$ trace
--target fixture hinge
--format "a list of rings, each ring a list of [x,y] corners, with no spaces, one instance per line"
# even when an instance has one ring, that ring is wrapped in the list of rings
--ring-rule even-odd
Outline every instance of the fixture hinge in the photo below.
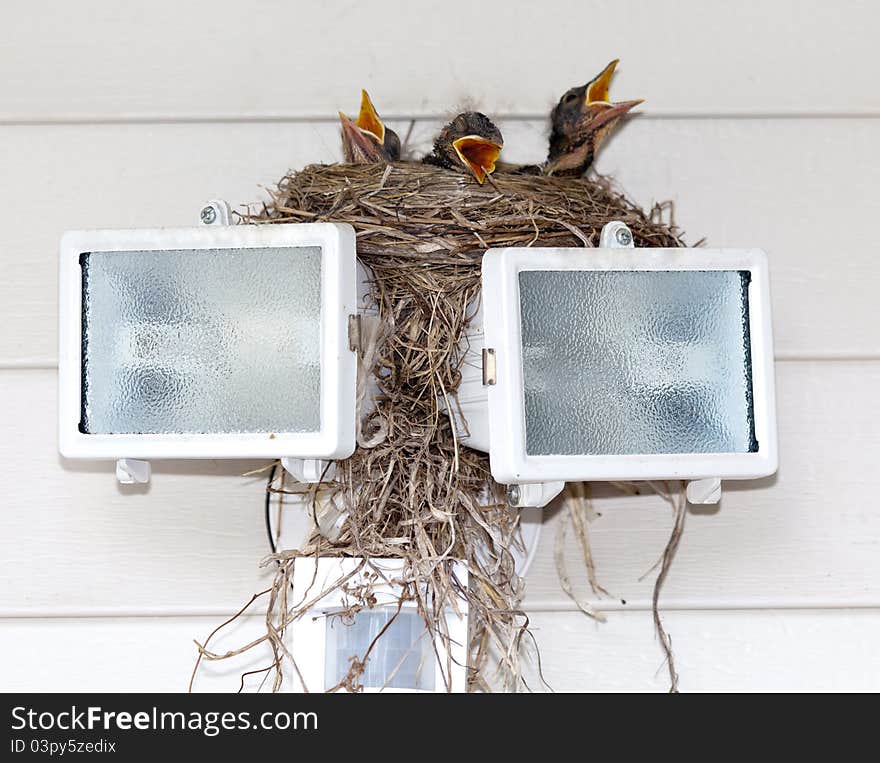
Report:
[[[361,317],[360,315],[349,314],[348,319],[348,335],[349,349],[353,352],[360,352],[362,348],[361,342],[362,340]]]
[[[497,384],[496,359],[496,353],[494,348],[484,348],[482,351],[482,382],[483,386],[490,386]]]

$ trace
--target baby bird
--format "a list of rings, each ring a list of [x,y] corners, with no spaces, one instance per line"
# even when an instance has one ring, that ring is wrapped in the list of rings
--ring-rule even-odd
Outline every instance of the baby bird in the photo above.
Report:
[[[562,97],[551,113],[552,132],[550,137],[548,158],[543,168],[546,175],[581,176],[587,172],[600,145],[618,123],[618,119],[644,100],[636,100],[612,103],[608,99],[610,81],[619,60],[615,59],[595,78],[583,86],[571,88]]]
[[[342,112],[339,112],[343,151],[346,163],[386,163],[399,160],[401,155],[401,143],[397,133],[386,127],[379,117],[366,90],[362,90],[362,98],[360,110],[357,120],[353,121]]]
[[[423,158],[424,162],[448,169],[472,173],[480,185],[495,170],[496,162],[504,145],[501,133],[488,117],[481,113],[470,111],[460,114],[442,129],[435,140],[432,153]]]

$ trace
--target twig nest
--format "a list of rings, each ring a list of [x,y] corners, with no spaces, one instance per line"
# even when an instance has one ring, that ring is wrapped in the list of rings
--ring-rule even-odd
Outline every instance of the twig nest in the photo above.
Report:
[[[335,481],[317,487],[315,507],[330,499],[347,521],[331,538],[317,529],[304,549],[276,554],[278,568],[272,601],[281,601],[296,555],[343,555],[407,560],[407,597],[418,602],[429,632],[443,634],[443,614],[462,590],[451,576],[451,561],[465,560],[473,583],[467,589],[472,634],[471,685],[485,686],[483,670],[491,645],[501,657],[505,684],[515,687],[520,681],[518,647],[527,632],[528,618],[518,609],[523,583],[515,573],[512,551],[518,541],[518,512],[509,508],[491,479],[486,455],[460,446],[439,400],[454,400],[460,378],[461,338],[479,298],[482,253],[489,248],[518,246],[597,247],[603,224],[618,219],[629,225],[637,246],[672,247],[684,245],[675,227],[662,221],[663,206],[644,212],[603,179],[589,180],[497,172],[481,186],[470,176],[419,163],[312,166],[284,177],[261,209],[243,217],[243,222],[338,222],[351,224],[357,232],[357,255],[373,272],[371,299],[381,325],[368,352],[362,354],[380,387],[375,407],[360,423],[359,446],[353,456],[337,466]],[[289,623],[290,613],[274,612],[270,604],[268,622]]]
[[[673,222],[663,223],[662,214],[667,205],[656,205],[647,213],[624,197],[606,178],[586,179],[497,172],[482,186],[471,177],[429,165],[409,162],[386,165],[311,165],[282,179],[277,189],[271,191],[272,201],[247,221],[306,222],[330,221],[351,223],[358,232],[358,255],[370,262],[373,255],[399,257],[409,262],[429,260],[446,263],[478,260],[486,248],[504,246],[597,246],[602,226],[610,220],[622,220],[633,232],[636,246],[665,247],[684,246]]]

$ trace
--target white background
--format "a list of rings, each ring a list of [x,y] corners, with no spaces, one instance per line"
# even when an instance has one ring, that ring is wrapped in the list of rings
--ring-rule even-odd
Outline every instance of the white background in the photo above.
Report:
[[[713,246],[766,248],[770,257],[777,353],[781,465],[778,477],[727,490],[720,508],[692,512],[663,598],[684,689],[880,689],[880,515],[876,508],[880,372],[879,261],[875,230],[880,206],[880,60],[875,39],[880,13],[870,2],[639,2],[623,0],[515,4],[510,2],[259,3],[154,1],[147,3],[34,1],[4,2],[0,32],[0,595],[0,689],[181,690],[195,655],[193,644],[268,582],[257,564],[266,551],[260,481],[238,476],[256,464],[220,462],[157,464],[148,489],[120,489],[108,464],[61,461],[55,435],[57,243],[66,228],[191,225],[203,199],[254,200],[289,167],[339,159],[336,111],[356,112],[362,85],[400,133],[418,115],[414,138],[420,145],[467,98],[500,119],[507,160],[539,161],[544,154],[545,114],[562,91],[595,75],[612,57],[622,58],[611,97],[648,99],[602,154],[598,164],[643,204],[672,197],[691,242],[705,235]],[[579,615],[559,587],[552,553],[557,515],[551,514],[529,579],[527,600],[549,683],[557,690],[664,689],[667,682],[649,613],[651,577],[638,581],[661,553],[671,525],[670,509],[655,497],[602,497],[591,529],[599,579],[617,598],[604,625]],[[201,689],[236,689],[239,667],[213,667],[199,684]],[[588,591],[575,545],[569,540],[566,555],[578,591]]]

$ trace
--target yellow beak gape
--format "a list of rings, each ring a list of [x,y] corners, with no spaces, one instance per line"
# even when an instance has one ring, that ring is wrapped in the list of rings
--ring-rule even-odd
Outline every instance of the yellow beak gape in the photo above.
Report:
[[[477,135],[469,135],[453,140],[453,146],[460,159],[472,172],[481,185],[484,181],[487,175],[494,172],[497,160],[503,147],[495,142]]]
[[[385,133],[385,128],[376,111],[366,90],[362,90],[362,98],[360,110],[358,117],[355,124],[362,130],[369,132],[377,138],[380,144],[384,143]]]
[[[588,84],[586,92],[586,99],[587,103],[602,102],[609,102],[609,91],[611,79],[618,63],[620,59],[615,59],[609,63],[601,73],[592,81]]]

